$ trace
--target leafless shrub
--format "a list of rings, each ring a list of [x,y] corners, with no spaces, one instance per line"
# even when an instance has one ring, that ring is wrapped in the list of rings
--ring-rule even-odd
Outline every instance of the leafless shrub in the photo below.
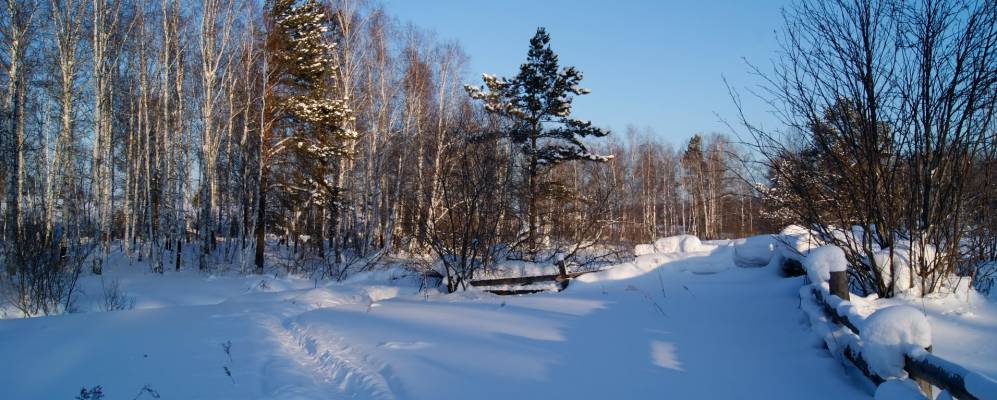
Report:
[[[489,146],[494,146],[495,142],[485,143],[466,143],[460,151],[444,160],[439,186],[442,211],[425,221],[423,228],[430,246],[443,266],[448,293],[466,287],[476,271],[494,261],[497,249],[500,216],[505,205],[499,192],[503,185],[499,174],[501,163],[500,156]]]
[[[103,292],[103,311],[112,311],[129,310],[134,308],[134,298],[130,296],[120,288],[119,281],[115,279],[108,284],[105,284],[103,280],[101,281]]]
[[[843,247],[849,257],[851,278],[865,291],[892,297],[900,287],[916,287],[923,295],[941,289],[943,280],[969,265],[978,265],[978,251],[965,249],[977,234],[970,210],[980,206],[972,182],[981,169],[994,145],[994,108],[997,91],[997,3],[962,1],[915,2],[886,0],[830,1],[801,0],[785,14],[786,27],[782,39],[782,54],[771,73],[757,71],[770,82],[761,96],[776,108],[789,130],[784,132],[765,131],[741,119],[782,193],[767,193],[769,201],[782,201],[797,222],[817,230],[823,241]],[[908,282],[899,282],[894,270],[897,251],[904,248],[913,271]],[[885,265],[876,265],[883,252],[888,252]]]
[[[24,316],[47,315],[73,311],[77,284],[82,268],[93,247],[77,243],[71,243],[57,230],[46,236],[44,226],[32,220],[25,221],[19,232],[19,237],[14,240],[6,242],[3,248],[3,258],[4,270],[3,291],[7,301],[20,311]]]

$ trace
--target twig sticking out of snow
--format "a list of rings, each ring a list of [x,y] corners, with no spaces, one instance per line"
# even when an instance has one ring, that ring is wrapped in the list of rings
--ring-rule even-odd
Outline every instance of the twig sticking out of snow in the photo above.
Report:
[[[160,399],[161,397],[157,391],[153,389],[151,385],[147,384],[141,388],[137,395],[132,400],[136,400],[147,394],[154,399]]]

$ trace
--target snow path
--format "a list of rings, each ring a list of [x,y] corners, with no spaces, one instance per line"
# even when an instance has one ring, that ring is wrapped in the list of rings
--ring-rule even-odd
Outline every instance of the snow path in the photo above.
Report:
[[[251,279],[238,280],[225,301],[196,305],[164,300],[165,308],[0,321],[0,399],[70,399],[84,386],[102,385],[109,399],[132,398],[144,384],[151,385],[165,399],[300,399],[599,398],[866,398],[870,397],[818,343],[798,308],[800,279],[781,279],[770,269],[744,269],[733,266],[730,250],[723,248],[713,252],[668,258],[660,268],[647,267],[644,274],[623,279],[573,283],[566,292],[516,297],[500,297],[477,293],[426,296],[404,288],[351,284],[308,289],[290,284],[275,291],[245,290]],[[221,344],[231,341],[231,360]],[[183,285],[172,295],[183,296]]]

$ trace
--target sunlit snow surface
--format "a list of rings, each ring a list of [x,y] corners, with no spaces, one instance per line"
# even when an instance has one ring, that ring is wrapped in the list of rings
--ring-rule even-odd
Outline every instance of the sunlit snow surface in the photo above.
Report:
[[[134,310],[0,321],[0,399],[73,399],[82,387],[102,386],[107,399],[133,398],[147,384],[165,399],[421,399],[574,398],[582,399],[719,398],[815,399],[870,398],[872,393],[848,374],[820,345],[799,308],[799,291],[804,278],[780,278],[775,267],[740,268],[733,263],[733,246],[702,244],[686,252],[650,255],[574,281],[565,292],[506,297],[477,292],[447,294],[419,292],[413,280],[391,279],[391,273],[371,274],[346,284],[316,283],[305,279],[184,272],[153,275],[140,266],[112,265],[103,279],[116,279],[135,300]],[[940,300],[927,306],[935,353],[992,376],[997,375],[997,315],[994,304],[975,296],[968,301]],[[100,281],[89,275],[83,285],[94,303],[100,302]]]

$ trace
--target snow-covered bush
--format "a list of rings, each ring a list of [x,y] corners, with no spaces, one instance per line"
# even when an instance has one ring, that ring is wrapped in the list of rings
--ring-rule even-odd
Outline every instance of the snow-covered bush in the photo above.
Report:
[[[926,282],[921,281],[920,277],[912,270],[914,265],[918,265],[918,259],[921,264],[934,265],[939,257],[937,249],[933,246],[907,240],[896,241],[892,249],[888,248],[880,249],[874,253],[874,263],[885,284],[892,284],[896,293],[922,294]],[[942,279],[946,277],[933,276],[934,279]],[[937,286],[937,283],[932,282],[932,286]]]
[[[875,2],[872,18],[867,7],[855,7],[852,3],[803,0],[785,13],[785,32],[790,39],[770,73],[767,100],[781,107],[789,124],[800,128],[787,135],[742,120],[767,168],[768,187],[757,191],[763,196],[763,209],[777,211],[776,216],[820,231],[821,240],[841,247],[852,262],[854,282],[864,292],[890,298],[898,293],[869,261],[877,247],[893,247],[902,238],[934,246],[947,255],[932,262],[923,257],[910,260],[915,274],[926,278],[923,295],[939,290],[938,281],[979,256],[983,249],[965,242],[964,238],[987,235],[977,225],[992,226],[994,153],[993,124],[997,118],[989,102],[975,101],[997,90],[997,81],[991,79],[993,67],[989,30],[976,29],[969,21],[993,18],[993,1],[940,3],[928,8],[916,2]],[[867,232],[866,240],[843,242],[833,232],[859,225]],[[897,104],[947,104],[953,112],[922,112],[921,107],[898,107]],[[868,57],[868,51],[890,48],[895,52],[888,57]],[[923,90],[941,81],[951,82],[949,90]],[[964,59],[987,60],[960,68],[950,68]],[[931,25],[953,15],[961,15],[950,24]],[[884,34],[869,38],[866,32],[883,28]],[[936,35],[912,35],[927,29],[937,29]],[[856,70],[871,71],[867,74],[855,74]],[[863,37],[869,40],[842,39]]]
[[[834,245],[843,251],[848,267],[854,269],[850,275],[850,284],[864,294],[875,293],[881,297],[891,297],[895,295],[925,296],[935,294],[956,294],[966,276],[973,276],[969,271],[949,271],[941,265],[952,257],[931,244],[921,240],[911,240],[898,236],[890,241],[891,247],[881,247],[882,235],[874,233],[875,226],[868,230],[856,225],[848,229],[830,228],[820,232],[792,224],[775,236],[775,256],[781,256],[784,267],[796,260],[803,262],[818,247],[825,245]]]
[[[932,344],[931,327],[923,313],[915,308],[907,306],[893,306],[878,310],[866,319],[860,334],[863,344],[862,348],[863,357],[873,372],[884,378],[902,378],[907,376],[903,369],[906,355],[921,352]]]
[[[875,251],[874,259],[875,265],[885,282],[894,284],[895,290],[902,292],[909,290],[912,286],[912,276],[910,267],[909,258],[904,252],[898,251],[891,252],[889,249]]]
[[[837,272],[846,271],[848,263],[844,253],[839,247],[831,245],[826,245],[811,250],[807,255],[803,263],[809,278],[814,284],[820,285],[829,281],[831,272]]]

